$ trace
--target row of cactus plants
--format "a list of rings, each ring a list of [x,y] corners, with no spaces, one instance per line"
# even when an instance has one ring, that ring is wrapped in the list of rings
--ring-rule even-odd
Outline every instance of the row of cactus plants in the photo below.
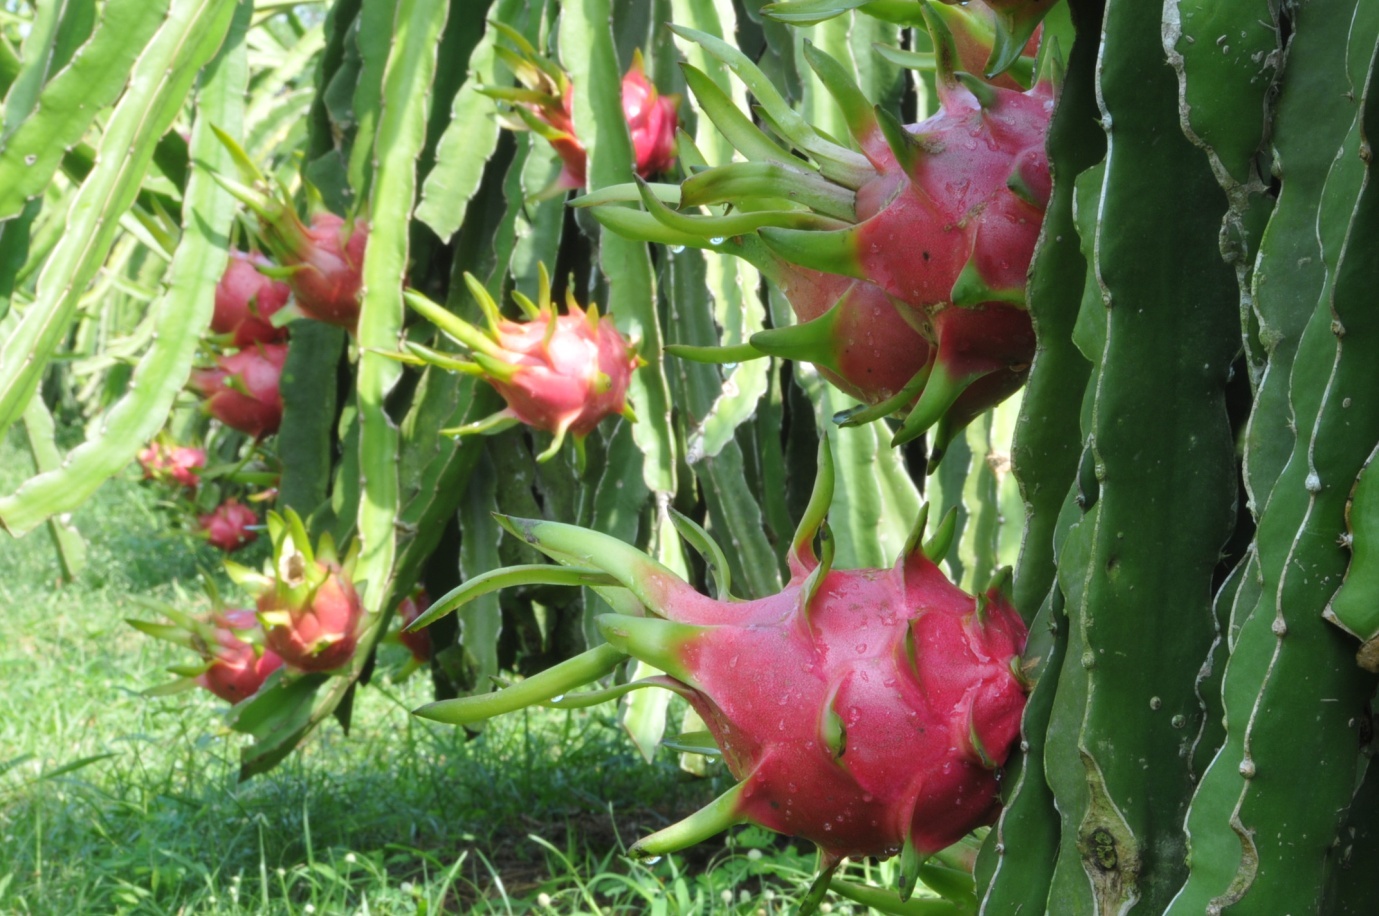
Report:
[[[38,473],[0,503],[0,522],[15,535],[48,523],[68,575],[78,572],[82,545],[66,514],[149,445],[170,414],[178,442],[200,437],[234,464],[267,454],[278,500],[266,573],[234,568],[259,605],[139,625],[202,655],[177,673],[231,702],[247,777],[275,765],[332,713],[343,723],[395,616],[429,661],[438,701],[420,714],[465,725],[531,703],[567,706],[618,699],[629,735],[648,756],[661,740],[721,757],[740,785],[704,811],[633,848],[657,856],[747,819],[818,843],[822,870],[804,908],[835,891],[892,912],[1362,912],[1373,895],[1373,610],[1376,347],[1368,313],[1376,191],[1368,181],[1379,14],[1355,0],[1164,1],[892,0],[481,2],[336,0],[321,19],[225,0],[44,4],[0,45],[0,297],[0,428],[24,426]],[[207,398],[257,396],[239,365],[277,355],[282,420],[229,434],[179,393],[195,377]],[[831,879],[842,856],[900,856],[898,893]],[[970,875],[927,859],[995,817]],[[183,487],[190,465],[171,450],[145,453],[149,474]],[[86,416],[87,439],[61,455],[52,413]],[[231,318],[215,293],[255,285],[248,317]],[[684,726],[667,724],[672,692],[689,701]],[[503,668],[526,679],[488,694]],[[412,599],[420,585],[441,598],[427,611]],[[230,258],[233,238],[267,254]],[[75,384],[82,358],[102,384]]]

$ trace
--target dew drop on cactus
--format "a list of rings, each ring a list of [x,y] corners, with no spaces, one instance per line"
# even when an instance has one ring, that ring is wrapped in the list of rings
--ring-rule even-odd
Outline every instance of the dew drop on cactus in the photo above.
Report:
[[[205,409],[212,416],[226,425],[256,438],[261,438],[276,432],[281,422],[283,408],[279,386],[281,374],[287,355],[287,344],[268,344],[254,346],[231,355],[216,357],[216,368],[193,370],[190,383],[205,399]]]
[[[233,552],[257,539],[257,532],[250,528],[258,524],[258,518],[251,508],[233,499],[227,499],[211,512],[198,517],[198,526],[210,544],[226,552]]]
[[[230,335],[233,347],[244,349],[259,343],[274,343],[287,339],[287,327],[277,328],[271,322],[271,317],[285,305],[291,295],[291,289],[284,283],[270,278],[259,272],[256,265],[269,265],[267,259],[256,253],[232,251],[227,267],[215,289],[215,304],[210,327],[215,334]]]
[[[1021,659],[1027,629],[1004,595],[1002,576],[975,598],[950,583],[931,559],[947,551],[955,527],[947,519],[926,544],[922,517],[893,568],[834,570],[825,513],[832,496],[832,464],[825,441],[815,491],[789,553],[791,580],[779,594],[742,602],[709,599],[656,561],[606,535],[558,523],[504,518],[503,525],[520,539],[584,574],[604,574],[631,592],[647,615],[607,614],[596,620],[608,643],[522,684],[524,702],[548,700],[607,672],[624,652],[667,673],[626,687],[663,686],[682,694],[703,718],[738,784],[704,810],[635,844],[633,854],[661,856],[704,839],[733,824],[750,822],[816,842],[828,868],[846,856],[902,856],[902,894],[909,895],[920,861],[995,818],[999,772],[1017,738],[1027,690]],[[500,694],[431,703],[419,715],[461,724],[524,705]]]
[[[557,314],[551,301],[549,280],[543,265],[540,269],[538,299],[535,303],[518,293],[513,296],[525,312],[527,321],[513,321],[500,316],[496,302],[472,274],[465,274],[465,282],[485,313],[486,327],[481,330],[416,293],[407,293],[406,302],[457,343],[468,349],[472,364],[419,345],[408,345],[414,357],[483,378],[502,396],[508,406],[503,411],[471,425],[448,431],[455,434],[494,432],[520,423],[554,434],[553,442],[537,459],[543,462],[554,455],[568,433],[582,452],[582,440],[608,415],[618,414],[632,418],[626,395],[634,371],[642,364],[633,346],[617,329],[611,320],[592,307],[586,313],[567,292],[565,314]]]
[[[353,555],[340,562],[329,534],[323,535],[317,548],[313,551],[304,525],[294,511],[288,510],[283,516],[269,512],[269,529],[273,540],[272,575],[257,600],[258,617],[266,632],[266,644],[290,666],[303,671],[320,672],[337,669],[354,657],[363,610],[359,594],[352,582]]]

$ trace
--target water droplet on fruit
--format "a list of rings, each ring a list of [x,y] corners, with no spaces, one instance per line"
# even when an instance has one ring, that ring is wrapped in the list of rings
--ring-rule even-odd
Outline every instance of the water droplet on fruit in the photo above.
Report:
[[[859,655],[864,654],[867,650],[867,643],[860,643],[856,645],[855,650]]]
[[[798,786],[792,782],[788,784],[788,791],[793,794],[798,792]]]
[[[823,829],[827,832],[832,830],[832,824],[825,822],[823,825]]]
[[[735,668],[737,665],[740,656],[734,655],[730,661],[730,668]]]

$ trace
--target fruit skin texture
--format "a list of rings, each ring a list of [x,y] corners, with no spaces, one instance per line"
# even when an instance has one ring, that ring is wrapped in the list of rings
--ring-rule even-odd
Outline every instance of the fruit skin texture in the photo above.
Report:
[[[258,524],[258,517],[251,508],[233,499],[229,499],[219,505],[210,513],[201,515],[198,520],[199,529],[204,532],[209,543],[227,552],[233,552],[257,539],[257,532],[249,530],[249,526]]]
[[[277,431],[281,422],[283,407],[279,387],[280,378],[287,354],[287,344],[266,344],[253,347],[228,356],[221,356],[216,359],[216,368],[195,370],[192,374],[191,383],[206,400],[205,409],[224,424],[256,438],[262,438]]]
[[[809,598],[808,567],[801,565],[782,593],[753,602],[720,605],[679,584],[664,590],[656,610],[668,619],[704,627],[675,645],[676,677],[687,676],[687,698],[708,725],[732,774],[744,783],[737,811],[741,818],[816,842],[828,859],[859,855],[890,856],[909,841],[921,855],[939,851],[994,818],[999,802],[994,768],[1003,764],[1018,736],[1026,689],[1017,673],[1027,629],[998,590],[988,591],[981,614],[976,600],[956,587],[918,550],[888,569],[829,571]],[[621,622],[604,617],[599,625],[616,645]],[[633,656],[639,655],[635,637],[625,644]]]
[[[300,309],[308,317],[353,332],[358,322],[363,263],[369,232],[366,222],[356,221],[351,225],[335,214],[324,213],[314,216],[309,227],[301,227],[298,243],[283,254],[283,264],[296,268],[288,281]]]
[[[268,319],[286,304],[291,295],[291,288],[286,284],[272,279],[257,271],[256,265],[268,265],[269,261],[260,254],[232,251],[226,270],[215,289],[215,305],[210,327],[214,333],[232,335],[233,346],[242,349],[261,343],[274,343],[287,339],[287,327],[275,328]]]
[[[625,411],[627,388],[639,362],[632,347],[607,317],[597,318],[597,325],[592,327],[590,317],[580,311],[562,315],[547,315],[529,322],[499,321],[495,335],[501,350],[498,359],[517,369],[506,378],[490,375],[487,380],[504,398],[513,417],[528,425],[559,435],[568,432],[581,439],[589,434],[605,416]],[[552,332],[548,326],[552,321],[556,325]]]
[[[199,470],[205,466],[206,458],[204,450],[187,446],[170,446],[155,441],[138,453],[137,459],[143,471],[143,477],[164,482],[171,481],[188,488],[195,488],[199,481]]]
[[[267,645],[292,667],[309,672],[329,671],[344,665],[353,655],[357,645],[362,606],[356,588],[336,563],[319,560],[307,561],[300,553],[285,564],[279,564],[281,579],[259,597],[257,605],[260,620],[264,625]]]
[[[241,609],[229,609],[212,615],[215,645],[206,647],[209,666],[204,673],[197,677],[197,683],[218,697],[233,704],[241,701],[255,694],[269,674],[283,666],[283,659],[270,649],[261,649],[239,635],[249,631],[258,632],[260,628],[254,611]]]

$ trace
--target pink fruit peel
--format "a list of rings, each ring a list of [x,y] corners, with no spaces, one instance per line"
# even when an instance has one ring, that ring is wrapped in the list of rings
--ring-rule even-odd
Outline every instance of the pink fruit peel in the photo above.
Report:
[[[228,499],[215,508],[212,512],[198,516],[198,526],[210,544],[226,552],[234,552],[257,539],[257,532],[251,528],[258,525],[258,517],[251,508],[234,499]]]
[[[287,327],[273,327],[271,317],[286,305],[291,295],[290,286],[259,273],[258,266],[269,266],[270,262],[260,254],[232,250],[227,267],[215,290],[215,305],[210,327],[214,333],[229,336],[234,347],[242,349],[258,344],[276,343],[287,339]]]
[[[227,356],[217,356],[215,368],[193,370],[191,384],[205,399],[204,409],[213,417],[228,426],[258,439],[277,432],[281,422],[283,407],[280,391],[280,381],[287,354],[287,344],[260,344]]]
[[[142,469],[144,479],[177,484],[187,488],[196,488],[200,479],[200,470],[205,467],[206,457],[204,450],[195,447],[171,445],[156,440],[138,453],[137,460]]]

